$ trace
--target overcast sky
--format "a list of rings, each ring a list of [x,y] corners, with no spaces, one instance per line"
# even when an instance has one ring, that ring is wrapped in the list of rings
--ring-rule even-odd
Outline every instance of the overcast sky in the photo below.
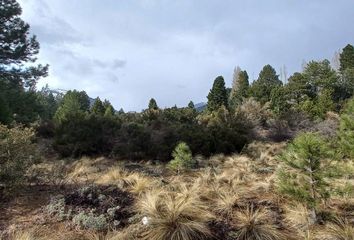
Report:
[[[32,32],[36,34],[41,45],[39,61],[50,64],[50,75],[38,83],[39,88],[47,83],[52,88],[85,90],[91,97],[108,98],[117,109],[122,107],[126,110],[140,110],[146,107],[151,96],[156,99],[160,107],[173,106],[184,106],[192,99],[195,103],[206,101],[206,96],[215,78],[220,75],[224,76],[227,86],[231,86],[233,69],[237,65],[248,71],[251,80],[257,78],[259,72],[265,64],[270,64],[278,71],[284,64],[289,75],[295,71],[300,71],[303,61],[327,59],[331,60],[334,54],[348,43],[354,44],[354,0],[204,0],[19,0],[23,10],[23,18],[30,23]]]

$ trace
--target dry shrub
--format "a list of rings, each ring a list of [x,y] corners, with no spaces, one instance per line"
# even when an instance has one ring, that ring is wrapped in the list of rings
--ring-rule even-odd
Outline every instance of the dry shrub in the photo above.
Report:
[[[10,185],[14,185],[16,183],[23,183],[25,174],[28,168],[38,157],[36,146],[33,142],[34,134],[34,130],[31,128],[25,128],[21,126],[17,126],[13,128],[9,128],[6,126],[0,124],[0,184],[2,183]]]
[[[269,109],[269,104],[262,105],[261,103],[252,98],[249,98],[244,101],[241,106],[239,106],[236,110],[236,116],[239,118],[244,120],[250,127],[255,128],[260,127],[264,125],[267,119],[269,119],[271,115],[271,111]]]
[[[279,231],[274,223],[273,223],[271,214],[268,210],[264,208],[254,209],[254,207],[248,207],[244,210],[238,211],[234,214],[235,226],[237,230],[233,235],[236,239],[243,240],[276,240],[285,239],[283,235]]]
[[[141,214],[146,217],[148,229],[144,238],[144,239],[159,240],[181,240],[206,239],[211,235],[207,225],[208,221],[212,220],[212,215],[207,210],[207,206],[202,202],[197,194],[192,194],[192,191],[182,192],[169,192],[161,190],[155,190],[146,193],[139,202],[137,206]]]

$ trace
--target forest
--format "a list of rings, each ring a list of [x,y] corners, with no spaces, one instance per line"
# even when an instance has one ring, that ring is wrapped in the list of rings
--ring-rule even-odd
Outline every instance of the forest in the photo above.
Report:
[[[38,89],[37,82],[48,75],[49,66],[37,63],[40,45],[35,35],[31,35],[29,24],[21,19],[22,8],[16,0],[0,0],[0,239],[27,240],[58,239],[95,239],[118,240],[122,239],[185,240],[199,239],[256,240],[305,239],[354,240],[354,46],[350,42],[335,56],[335,61],[318,60],[305,63],[302,70],[281,81],[274,67],[266,63],[255,79],[251,79],[246,69],[235,67],[231,86],[226,86],[223,75],[210,80],[210,91],[205,93],[208,102],[201,108],[197,108],[191,100],[187,106],[162,108],[153,97],[139,113],[115,109],[108,99],[93,98],[80,88],[58,93],[48,86]]]

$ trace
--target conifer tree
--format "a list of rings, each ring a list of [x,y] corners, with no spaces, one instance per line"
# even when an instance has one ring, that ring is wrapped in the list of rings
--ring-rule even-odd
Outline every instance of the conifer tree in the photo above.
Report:
[[[174,159],[170,161],[169,165],[171,168],[179,171],[183,169],[190,169],[194,167],[195,167],[196,163],[193,158],[192,155],[192,153],[188,145],[184,142],[180,142],[176,147],[172,154],[173,158]]]
[[[226,90],[224,78],[222,76],[218,76],[214,81],[213,86],[209,93],[207,97],[208,98],[208,102],[207,107],[209,111],[213,111],[218,110],[221,106],[225,106],[227,109],[228,105],[227,90]]]
[[[35,36],[30,36],[30,26],[21,19],[20,17],[22,10],[19,4],[16,0],[0,0],[0,58],[0,80],[22,87],[34,88],[39,78],[47,75],[48,65],[46,66],[39,65],[35,66],[30,64],[36,61],[36,56],[39,51],[39,44]]]
[[[195,106],[193,102],[194,101],[190,101],[188,104],[188,108],[194,109],[195,107]]]
[[[328,186],[328,179],[333,175],[335,170],[330,162],[330,159],[332,155],[327,143],[322,137],[314,133],[302,133],[294,139],[292,143],[289,144],[287,149],[281,154],[280,159],[284,164],[278,174],[278,188],[280,192],[306,204],[311,211],[312,219],[313,223],[317,220],[318,206],[321,200],[326,199],[331,195]]]
[[[112,105],[108,105],[105,110],[104,116],[106,117],[110,117],[114,116],[114,113],[115,111]]]
[[[348,44],[347,46],[343,48],[342,52],[340,55],[340,71],[343,72],[347,69],[349,69],[354,68],[354,48],[352,45]]]
[[[91,109],[91,112],[97,115],[103,116],[105,113],[105,108],[102,102],[99,97],[97,97]]]
[[[347,158],[354,159],[354,98],[353,98],[348,101],[348,102],[342,114],[340,119],[339,138],[339,148],[341,152],[341,156],[342,155]]]
[[[84,91],[80,92],[79,92],[75,90],[73,91],[68,91],[64,96],[60,104],[60,105],[55,114],[54,117],[57,123],[61,123],[63,121],[67,120],[72,116],[79,116],[77,115],[83,116],[89,109],[89,99],[87,95]]]
[[[276,73],[275,69],[270,65],[265,65],[261,71],[257,80],[253,83],[250,92],[251,90],[251,95],[263,104],[271,100],[271,93],[274,88],[278,86],[282,85],[282,83],[279,79],[279,77]]]
[[[148,109],[151,110],[158,110],[159,109],[156,101],[154,98],[151,98],[149,102]]]

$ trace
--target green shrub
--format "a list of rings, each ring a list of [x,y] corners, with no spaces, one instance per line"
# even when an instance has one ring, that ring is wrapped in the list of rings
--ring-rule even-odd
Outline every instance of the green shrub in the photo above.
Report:
[[[33,162],[37,156],[35,144],[32,141],[34,134],[34,130],[31,128],[24,128],[19,126],[12,128],[0,124],[0,183],[9,184],[9,183],[14,184],[21,183],[24,178],[27,169]]]
[[[305,203],[310,210],[314,221],[317,221],[317,208],[321,200],[328,199],[330,195],[328,179],[336,174],[337,170],[331,162],[330,158],[333,156],[328,144],[320,135],[313,133],[303,133],[296,137],[294,140],[282,154],[280,158],[284,164],[278,173],[278,188],[280,192],[294,199]]]
[[[172,154],[173,158],[173,160],[169,162],[169,167],[175,170],[188,169],[195,167],[196,163],[192,156],[192,153],[188,145],[184,142],[180,142],[176,147]]]
[[[354,159],[354,106],[354,98],[349,101],[347,105],[344,109],[343,113],[340,118],[339,137],[339,146],[341,153],[344,157]]]

